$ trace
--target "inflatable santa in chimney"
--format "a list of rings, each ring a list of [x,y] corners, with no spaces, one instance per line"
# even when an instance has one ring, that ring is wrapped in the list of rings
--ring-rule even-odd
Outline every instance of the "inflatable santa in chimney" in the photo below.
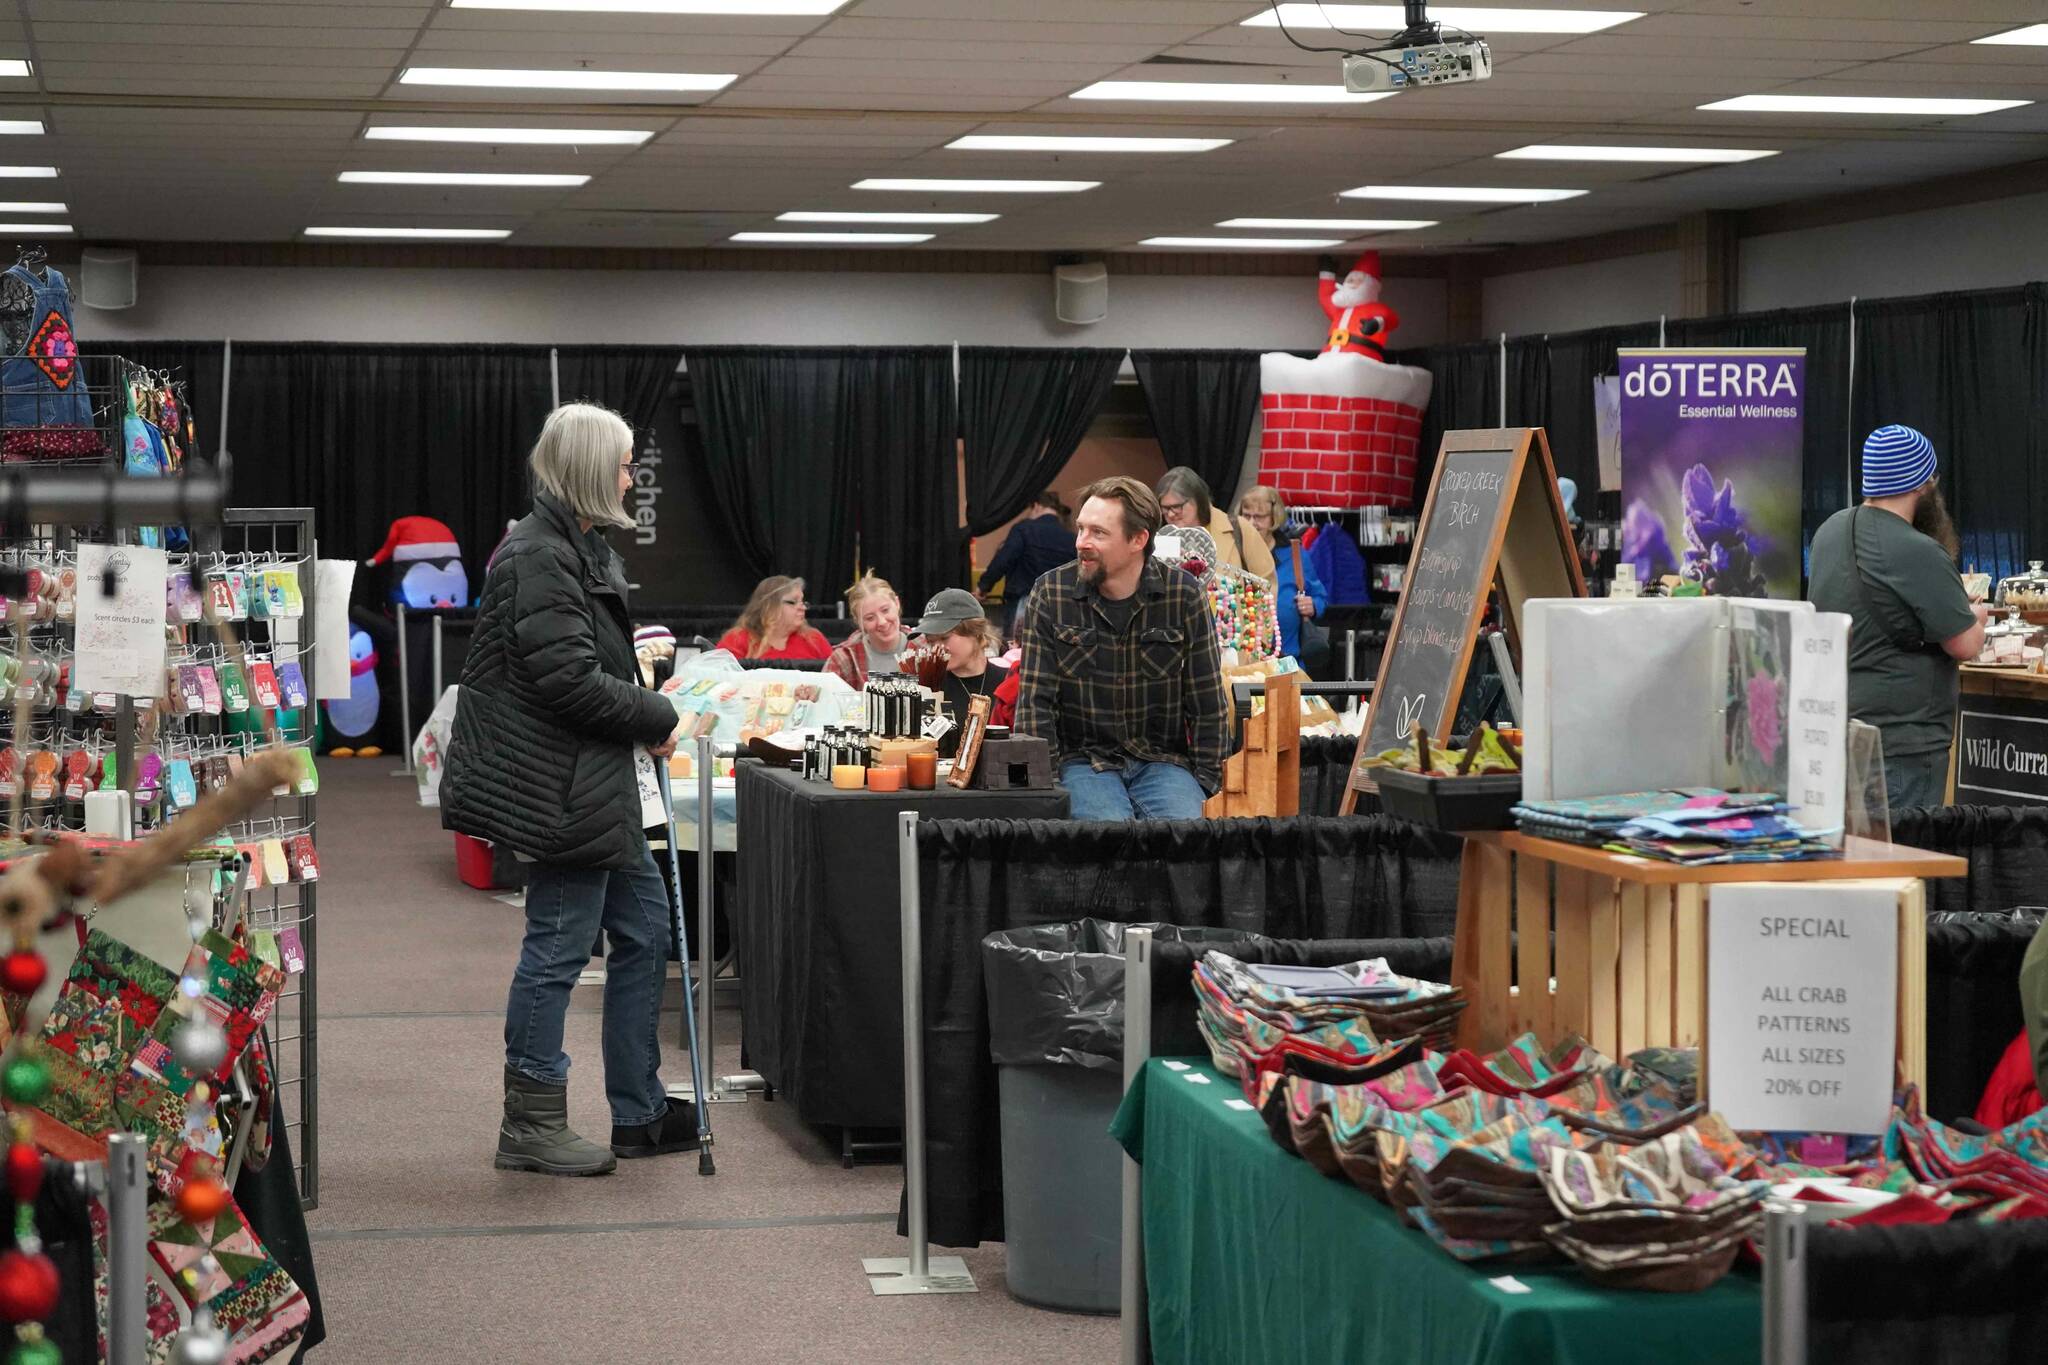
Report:
[[[1376,361],[1385,361],[1385,338],[1400,325],[1399,314],[1381,302],[1381,261],[1377,250],[1362,254],[1341,281],[1330,268],[1319,273],[1319,298],[1323,310],[1330,320],[1330,332],[1323,351],[1365,355]]]
[[[1323,351],[1311,360],[1280,352],[1261,356],[1263,426],[1259,481],[1277,489],[1292,506],[1352,509],[1375,505],[1402,508],[1413,504],[1422,416],[1433,381],[1428,370],[1385,363],[1387,338],[1399,325],[1399,315],[1380,300],[1380,254],[1368,251],[1339,279],[1332,264],[1320,272],[1318,297],[1329,326]]]

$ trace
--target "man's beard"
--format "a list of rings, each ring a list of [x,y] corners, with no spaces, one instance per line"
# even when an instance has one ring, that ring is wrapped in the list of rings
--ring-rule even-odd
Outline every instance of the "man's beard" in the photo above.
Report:
[[[1079,560],[1079,577],[1081,582],[1091,586],[1098,585],[1104,576],[1104,566],[1100,559],[1089,560],[1084,558]]]
[[[1913,528],[1932,539],[1943,548],[1951,560],[1959,558],[1960,540],[1938,484],[1930,486],[1917,503],[1912,521]]]

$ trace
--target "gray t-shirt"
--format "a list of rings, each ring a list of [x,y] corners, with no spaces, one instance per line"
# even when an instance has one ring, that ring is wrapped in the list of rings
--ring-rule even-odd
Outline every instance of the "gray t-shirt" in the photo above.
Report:
[[[868,665],[869,675],[886,674],[894,674],[900,672],[900,660],[907,637],[899,637],[899,647],[894,651],[885,653],[879,650],[869,641],[864,640]]]
[[[1876,507],[1855,507],[1835,513],[1817,531],[1811,549],[1808,599],[1819,609],[1851,616],[1848,698],[1851,716],[1881,728],[1886,758],[1947,748],[1951,743],[1959,690],[1958,664],[1943,651],[1942,642],[1970,629],[1977,621],[1954,563],[1937,543],[1891,512]]]

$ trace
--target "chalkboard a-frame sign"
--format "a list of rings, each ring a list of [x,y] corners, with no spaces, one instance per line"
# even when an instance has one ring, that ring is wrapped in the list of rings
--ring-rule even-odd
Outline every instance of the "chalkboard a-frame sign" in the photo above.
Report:
[[[1448,741],[1489,596],[1497,589],[1501,595],[1504,629],[1519,658],[1518,619],[1522,603],[1532,597],[1585,596],[1584,583],[1543,428],[1445,432],[1375,687],[1366,730],[1361,735],[1343,805],[1346,815],[1354,810],[1358,791],[1375,791],[1365,760],[1408,739],[1419,721],[1438,743]]]

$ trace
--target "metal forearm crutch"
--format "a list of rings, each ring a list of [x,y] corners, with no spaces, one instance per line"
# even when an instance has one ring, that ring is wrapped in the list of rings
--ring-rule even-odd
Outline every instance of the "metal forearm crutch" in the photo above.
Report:
[[[698,1122],[700,1176],[710,1176],[716,1173],[712,1151],[713,1137],[710,1125],[707,1081],[710,1068],[699,1045],[694,991],[688,958],[685,953],[681,973],[684,997],[683,1008],[688,1027],[693,1096]],[[679,940],[686,906],[681,893],[679,870],[680,844],[666,759],[656,759],[655,764],[664,812],[669,850],[669,881],[676,910]],[[700,830],[700,840],[707,836]]]

